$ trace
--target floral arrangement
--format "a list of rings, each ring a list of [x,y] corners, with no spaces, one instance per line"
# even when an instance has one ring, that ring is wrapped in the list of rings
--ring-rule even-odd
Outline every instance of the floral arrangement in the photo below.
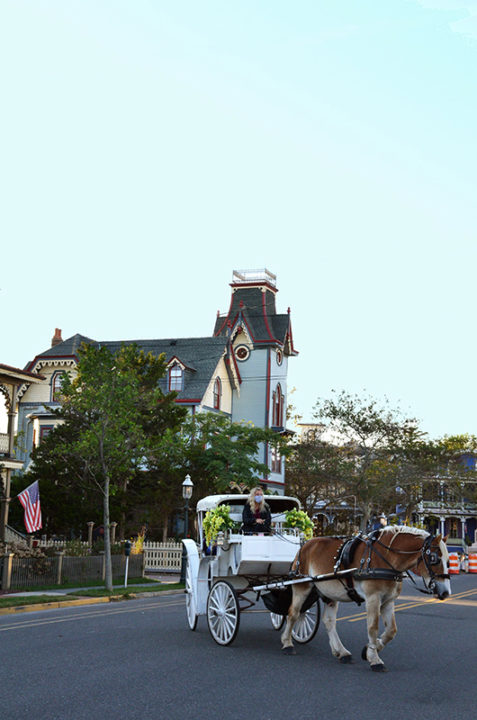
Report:
[[[304,532],[305,539],[307,540],[313,537],[313,533],[314,527],[312,521],[304,511],[295,509],[285,512],[285,525],[289,527],[296,528]]]
[[[220,505],[212,510],[207,511],[203,523],[203,528],[207,547],[211,544],[212,540],[215,540],[219,532],[232,528],[235,524],[233,519],[230,516],[230,507],[227,505]]]
[[[131,555],[140,554],[144,552],[144,548],[143,548],[145,537],[145,529],[144,526],[138,534],[136,539],[132,541]]]

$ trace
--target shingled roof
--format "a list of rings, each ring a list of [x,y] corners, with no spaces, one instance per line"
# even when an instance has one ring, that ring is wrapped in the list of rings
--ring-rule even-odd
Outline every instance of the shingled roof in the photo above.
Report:
[[[43,361],[70,357],[77,359],[79,347],[83,342],[109,348],[111,352],[115,353],[124,345],[136,344],[140,349],[147,353],[151,352],[156,356],[164,353],[167,363],[175,357],[185,368],[183,390],[178,393],[178,399],[183,402],[190,400],[199,401],[203,398],[205,392],[221,358],[226,353],[227,341],[222,337],[178,338],[143,340],[97,341],[80,334],[76,334],[36,356],[32,362],[28,364],[27,368],[32,368]],[[160,384],[164,392],[168,392],[167,379],[163,378]]]
[[[138,340],[118,342],[101,342],[100,344],[109,348],[113,353],[120,349],[121,345],[134,343],[142,350],[147,353],[152,352],[156,357],[164,352],[167,362],[175,358],[185,366],[183,390],[178,393],[178,399],[184,402],[188,400],[201,400],[205,392],[221,358],[226,350],[226,342],[223,338],[205,337],[187,338],[148,340]],[[161,386],[164,392],[168,391],[166,377],[161,382]]]
[[[214,330],[214,336],[228,336],[232,333],[234,328],[243,323],[246,327],[253,342],[260,346],[282,346],[288,354],[297,354],[293,346],[290,317],[290,313],[277,315],[275,299],[277,289],[268,279],[266,273],[262,278],[249,281],[231,282],[232,292],[231,304],[227,315],[217,317]]]

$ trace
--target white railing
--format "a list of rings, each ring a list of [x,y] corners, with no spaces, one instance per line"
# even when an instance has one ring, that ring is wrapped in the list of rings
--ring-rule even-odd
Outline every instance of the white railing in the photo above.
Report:
[[[183,545],[174,541],[168,541],[164,543],[154,542],[145,542],[143,547],[144,551],[144,566],[146,571],[160,571],[179,572],[181,568]]]
[[[26,544],[27,540],[26,536],[17,531],[13,528],[7,525],[5,531],[5,536],[6,542],[11,543],[15,543]]]
[[[42,548],[57,548],[59,551],[65,547],[67,541],[61,540],[38,540],[38,546]],[[75,543],[83,547],[89,547],[88,541],[75,541]]]

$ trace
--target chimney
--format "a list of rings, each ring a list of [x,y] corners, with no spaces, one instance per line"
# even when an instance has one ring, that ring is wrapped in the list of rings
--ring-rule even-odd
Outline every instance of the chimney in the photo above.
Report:
[[[63,340],[61,334],[61,329],[55,328],[55,333],[51,341],[51,347],[54,347],[59,344],[63,342]]]

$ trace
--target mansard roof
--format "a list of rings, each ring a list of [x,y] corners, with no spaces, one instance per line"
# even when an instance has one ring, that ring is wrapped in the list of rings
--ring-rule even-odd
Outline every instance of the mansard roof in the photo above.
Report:
[[[282,314],[276,314],[275,297],[277,290],[266,283],[255,286],[252,282],[247,284],[232,284],[233,291],[230,307],[226,316],[217,316],[213,335],[217,337],[230,335],[234,328],[242,324],[246,327],[254,344],[261,346],[283,346],[287,354],[293,355],[297,354],[293,346],[290,317],[290,313]]]

